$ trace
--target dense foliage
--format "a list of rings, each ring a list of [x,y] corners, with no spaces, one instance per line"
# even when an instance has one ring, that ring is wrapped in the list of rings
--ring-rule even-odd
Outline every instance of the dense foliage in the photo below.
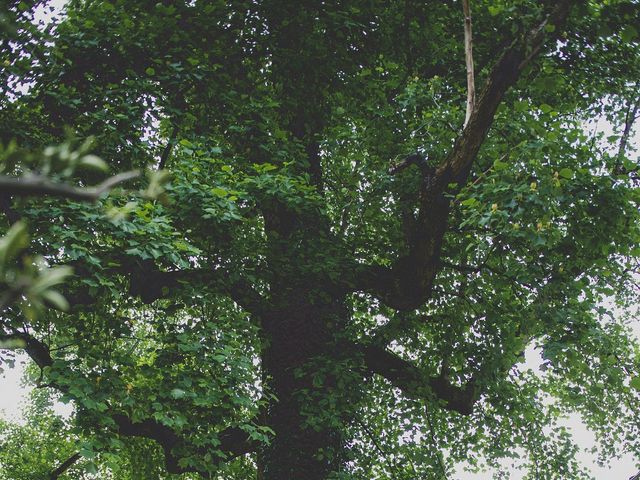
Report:
[[[462,461],[472,467],[494,466],[507,475],[504,459],[519,459],[531,478],[590,478],[575,459],[577,449],[561,419],[576,412],[596,435],[599,457],[604,462],[626,451],[640,458],[640,350],[628,327],[638,295],[638,166],[632,139],[640,104],[639,2],[618,0],[586,1],[480,0],[471,3],[477,100],[463,129],[467,91],[462,6],[459,1],[227,1],[69,0],[61,20],[38,26],[33,17],[43,2],[10,1],[0,9],[0,177],[15,190],[1,190],[0,251],[0,362],[10,362],[16,348],[24,348],[34,362],[30,380],[38,385],[26,425],[0,424],[0,477],[5,478],[82,478],[367,479],[447,478]],[[59,192],[60,185],[79,191],[104,179],[102,157],[114,173],[142,169],[157,173],[87,199]],[[71,418],[60,418],[49,407],[58,394],[75,406]],[[19,189],[34,178],[57,185],[45,191]],[[524,366],[525,353],[541,356],[542,373]]]

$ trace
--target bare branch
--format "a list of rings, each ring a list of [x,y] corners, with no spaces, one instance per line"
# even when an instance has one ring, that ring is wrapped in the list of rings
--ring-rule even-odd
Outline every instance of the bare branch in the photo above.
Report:
[[[55,469],[49,474],[49,480],[56,480],[64,473],[75,463],[82,457],[79,453],[75,453],[66,460]]]
[[[472,24],[469,0],[462,0],[464,19],[464,37],[465,57],[467,81],[467,101],[464,128],[467,124],[475,107],[475,90],[474,65],[472,47]]]
[[[614,168],[614,174],[625,174],[630,172],[623,167],[622,162],[626,153],[628,141],[635,121],[637,119],[640,108],[640,96],[633,102],[629,102],[627,109],[624,128],[620,138],[619,146],[617,156],[616,164]],[[635,87],[638,87],[638,82]]]
[[[54,182],[44,176],[32,174],[27,176],[22,177],[0,176],[0,191],[7,195],[14,195],[23,197],[28,196],[42,196],[46,195],[66,198],[74,200],[87,201],[94,202],[117,185],[140,176],[140,170],[127,171],[111,177],[96,186],[83,188],[76,187],[62,183]]]
[[[179,130],[177,123],[173,128],[168,141],[162,153],[158,167],[158,171],[164,169],[169,158],[172,150],[176,142],[177,135]]]

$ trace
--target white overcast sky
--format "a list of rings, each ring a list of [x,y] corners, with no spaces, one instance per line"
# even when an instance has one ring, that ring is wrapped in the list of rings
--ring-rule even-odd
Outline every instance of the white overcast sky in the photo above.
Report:
[[[579,417],[575,416],[566,420],[566,424],[571,430],[575,440],[582,450],[578,457],[583,464],[591,469],[592,473],[597,480],[626,480],[638,472],[633,458],[630,454],[624,455],[621,459],[613,461],[609,467],[600,467],[595,464],[594,456],[589,450],[593,447],[595,439],[592,433],[588,431]],[[23,386],[21,380],[24,370],[24,364],[28,361],[26,355],[19,355],[16,368],[5,371],[0,377],[0,415],[18,422],[21,421],[21,410],[31,387]],[[36,20],[46,22],[50,22],[53,17],[59,13],[66,2],[65,0],[53,0],[48,3],[48,7],[39,7],[36,14]],[[493,478],[493,472],[486,472],[475,474],[463,472],[462,465],[450,480],[488,480]],[[539,354],[530,348],[527,352],[525,366],[536,370],[541,360]],[[68,414],[71,406],[59,404],[57,410],[62,414]],[[522,472],[513,471],[510,476],[510,480],[521,480],[523,476]],[[640,339],[640,325],[637,320],[633,326],[636,337]],[[639,143],[639,135],[636,134],[630,146],[636,149]]]

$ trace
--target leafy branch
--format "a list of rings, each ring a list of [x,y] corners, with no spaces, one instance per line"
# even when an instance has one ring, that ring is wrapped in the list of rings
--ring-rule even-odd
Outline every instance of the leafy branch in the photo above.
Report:
[[[180,448],[189,445],[187,438],[180,435],[169,427],[155,420],[149,419],[134,421],[127,415],[118,411],[115,407],[109,405],[104,414],[114,425],[119,435],[130,437],[140,437],[155,440],[164,450],[167,472],[177,474],[196,472],[208,476],[208,471],[194,466],[181,466],[180,457],[174,453],[174,448]],[[51,355],[51,351],[47,345],[30,334],[17,331],[11,334],[0,334],[0,348],[23,348],[40,369],[51,368],[56,361]],[[223,459],[229,460],[255,450],[256,442],[250,438],[250,434],[238,427],[229,427],[218,433],[219,444],[216,448],[224,453]],[[67,384],[63,384],[53,381],[46,386],[67,394],[71,393]],[[206,449],[202,448],[202,455],[206,455]]]
[[[6,194],[20,196],[46,196],[61,197],[75,200],[95,202],[103,195],[118,185],[125,182],[140,177],[140,170],[133,170],[115,175],[92,187],[75,187],[66,183],[56,182],[43,175],[35,174],[31,174],[21,177],[16,177],[0,175],[0,189]]]

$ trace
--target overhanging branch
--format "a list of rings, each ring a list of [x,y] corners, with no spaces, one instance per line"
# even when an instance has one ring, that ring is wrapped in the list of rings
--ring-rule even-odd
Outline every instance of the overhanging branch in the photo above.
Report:
[[[166,468],[169,473],[178,474],[194,472],[208,476],[208,472],[196,467],[182,467],[179,463],[180,458],[173,455],[173,448],[185,443],[184,439],[178,435],[170,428],[154,420],[147,419],[140,422],[133,422],[128,416],[121,414],[115,414],[111,416],[117,426],[118,433],[124,436],[148,438],[156,441],[164,451]],[[219,461],[226,461],[255,450],[255,444],[246,432],[238,428],[230,427],[221,432],[218,439],[220,443],[217,448],[227,457]],[[217,467],[218,463],[214,463],[213,467]],[[202,450],[202,454],[208,453]]]
[[[15,177],[0,175],[0,190],[6,195],[11,195],[24,197],[29,196],[48,196],[68,198],[73,200],[88,201],[97,201],[101,196],[120,184],[140,176],[138,169],[133,171],[125,172],[111,177],[94,187],[81,188],[62,183],[55,182],[44,176],[32,174],[24,177]]]
[[[139,297],[144,303],[149,304],[159,299],[167,298],[175,293],[175,289],[187,284],[200,283],[206,291],[227,296],[248,312],[258,315],[265,310],[266,301],[260,292],[247,280],[236,274],[231,274],[229,269],[224,267],[216,267],[166,271],[161,270],[153,260],[132,261],[132,257],[120,257],[118,265],[101,272],[116,275],[123,275],[129,279],[129,294],[134,297]],[[89,305],[95,302],[89,288],[82,286],[72,291],[64,293],[71,306],[82,305]],[[72,265],[77,275],[91,276],[92,272],[79,262]]]

